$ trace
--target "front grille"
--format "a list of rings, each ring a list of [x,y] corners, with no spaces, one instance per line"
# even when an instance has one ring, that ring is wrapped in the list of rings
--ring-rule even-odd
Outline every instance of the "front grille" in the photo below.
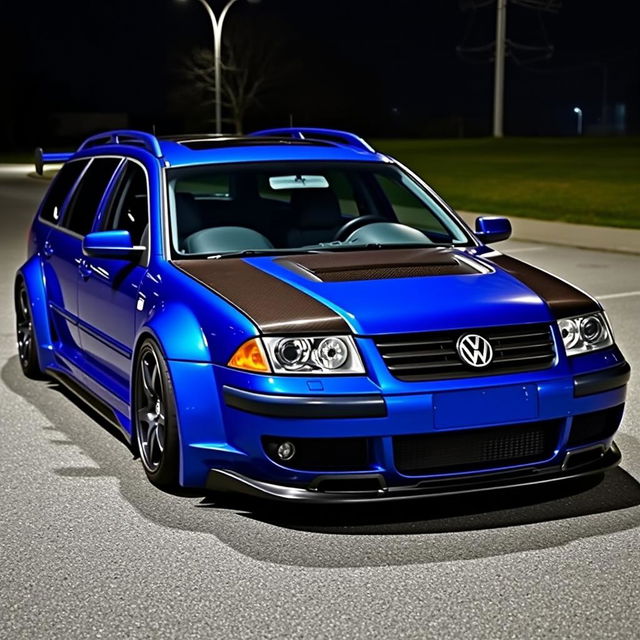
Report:
[[[374,338],[377,347],[391,374],[402,381],[417,381],[456,378],[524,372],[545,369],[553,364],[555,356],[554,346],[550,326],[545,324],[525,325],[449,331],[378,336]],[[463,362],[455,348],[459,336],[469,333],[480,335],[487,339],[493,348],[494,356],[492,361],[487,367],[475,368]]]
[[[551,458],[557,444],[562,420],[552,420],[541,422],[447,432],[393,437],[395,465],[399,472],[408,475],[424,475],[461,472],[494,468],[539,462]]]

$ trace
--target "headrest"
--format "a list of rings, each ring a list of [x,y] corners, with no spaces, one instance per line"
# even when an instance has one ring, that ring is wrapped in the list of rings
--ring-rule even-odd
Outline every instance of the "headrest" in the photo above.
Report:
[[[339,202],[332,190],[326,189],[301,189],[292,191],[291,206],[297,220],[296,227],[303,229],[330,229],[341,225],[342,221]]]

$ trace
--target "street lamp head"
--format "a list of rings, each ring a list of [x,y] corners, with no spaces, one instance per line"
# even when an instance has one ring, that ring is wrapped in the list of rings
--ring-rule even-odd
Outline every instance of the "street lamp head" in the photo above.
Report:
[[[581,108],[577,107],[574,107],[573,111],[577,114],[581,114],[582,112]]]

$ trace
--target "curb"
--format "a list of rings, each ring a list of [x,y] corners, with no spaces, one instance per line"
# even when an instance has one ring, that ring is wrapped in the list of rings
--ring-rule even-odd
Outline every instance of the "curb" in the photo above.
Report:
[[[512,239],[588,249],[640,255],[640,230],[635,229],[619,228],[546,221],[533,219],[508,216],[513,228]],[[474,228],[475,217],[496,215],[462,211],[457,211],[465,222]]]

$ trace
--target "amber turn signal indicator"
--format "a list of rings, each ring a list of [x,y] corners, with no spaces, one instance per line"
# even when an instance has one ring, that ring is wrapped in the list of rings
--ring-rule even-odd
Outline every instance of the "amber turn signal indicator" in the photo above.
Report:
[[[250,371],[265,373],[270,373],[270,367],[267,358],[261,345],[259,339],[255,338],[246,342],[240,346],[229,361],[228,366],[233,368]]]

